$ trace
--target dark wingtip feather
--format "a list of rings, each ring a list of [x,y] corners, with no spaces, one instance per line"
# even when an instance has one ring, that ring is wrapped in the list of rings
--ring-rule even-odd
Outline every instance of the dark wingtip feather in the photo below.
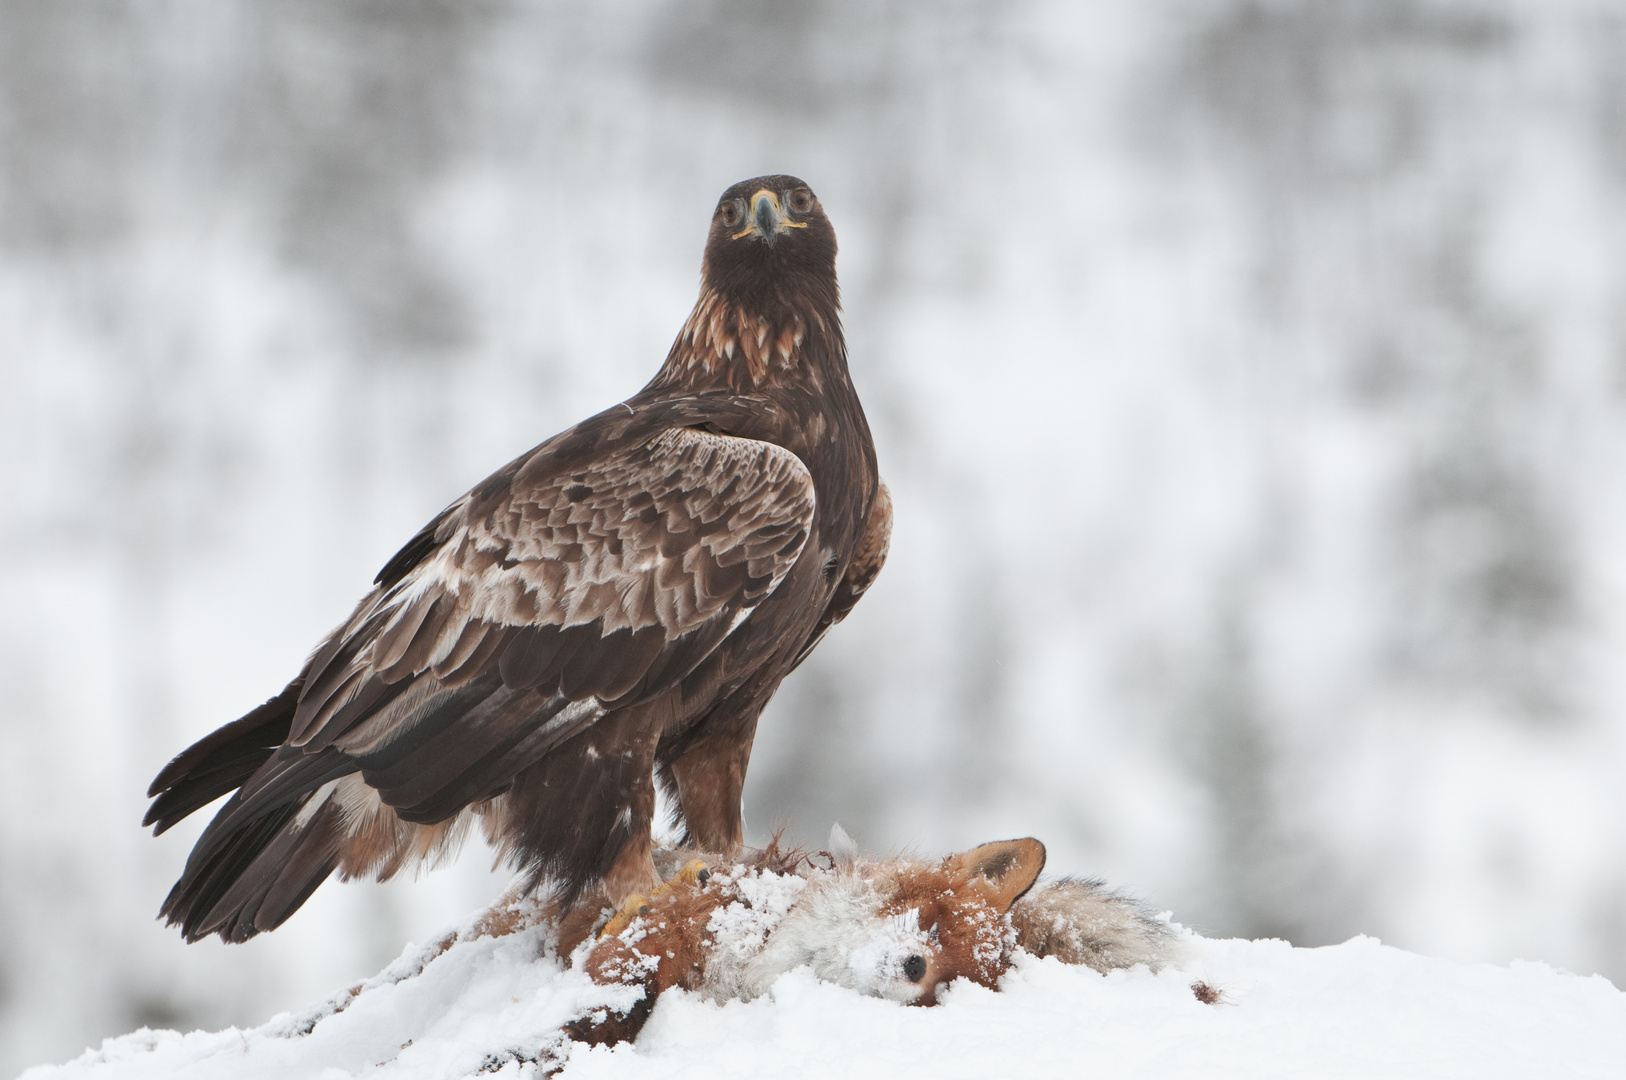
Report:
[[[303,680],[301,676],[293,680],[278,694],[237,720],[223,726],[180,753],[163,768],[148,787],[147,796],[153,798],[187,783],[198,770],[218,770],[224,763],[247,759],[246,755],[258,754],[260,763],[286,739]],[[254,771],[250,768],[244,779]]]

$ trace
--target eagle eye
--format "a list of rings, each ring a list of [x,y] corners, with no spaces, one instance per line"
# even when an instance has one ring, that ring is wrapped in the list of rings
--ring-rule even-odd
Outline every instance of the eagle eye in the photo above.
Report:
[[[721,221],[725,226],[731,228],[740,224],[743,218],[743,210],[737,202],[730,201],[722,205],[720,212]]]
[[[810,212],[813,206],[813,197],[810,191],[804,188],[799,188],[790,193],[788,199],[788,205],[793,212],[800,214]]]

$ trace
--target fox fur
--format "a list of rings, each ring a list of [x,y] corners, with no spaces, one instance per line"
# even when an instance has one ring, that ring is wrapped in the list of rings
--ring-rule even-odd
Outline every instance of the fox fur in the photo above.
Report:
[[[938,861],[860,858],[838,827],[829,852],[781,851],[776,843],[736,861],[695,859],[693,852],[665,852],[667,884],[651,896],[630,898],[578,961],[597,983],[640,985],[644,994],[624,1014],[600,1009],[568,1026],[571,1038],[598,1045],[634,1039],[663,991],[678,986],[712,1000],[751,999],[765,994],[779,976],[805,964],[821,979],[868,995],[914,1005],[934,1005],[940,989],[960,977],[994,989],[1018,950],[1104,971],[1144,964],[1155,970],[1180,958],[1176,931],[1099,882],[1066,878],[1036,886],[1046,856],[1043,844],[1031,838],[990,843]],[[560,948],[569,948],[571,936],[561,927]]]

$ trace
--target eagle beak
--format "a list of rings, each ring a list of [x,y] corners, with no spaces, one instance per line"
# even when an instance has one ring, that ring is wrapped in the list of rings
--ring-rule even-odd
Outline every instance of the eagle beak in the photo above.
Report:
[[[759,237],[772,246],[778,236],[791,228],[806,228],[806,222],[796,222],[789,219],[782,209],[777,194],[767,189],[759,189],[751,198],[751,210],[746,227],[731,236],[734,240],[754,235]]]
[[[760,190],[752,197],[752,222],[756,229],[771,246],[780,229],[782,215],[777,198],[771,191]]]

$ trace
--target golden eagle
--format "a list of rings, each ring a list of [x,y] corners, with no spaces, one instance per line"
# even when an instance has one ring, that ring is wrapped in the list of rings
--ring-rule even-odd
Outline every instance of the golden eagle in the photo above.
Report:
[[[814,193],[798,178],[780,175],[747,180],[725,191],[711,220],[698,301],[654,379],[636,395],[541,443],[450,504],[389,560],[350,617],[324,640],[281,694],[183,751],[152,782],[146,820],[158,834],[217,797],[231,793],[198,841],[160,912],[191,941],[213,933],[237,942],[282,924],[330,874],[386,877],[455,846],[474,819],[532,885],[553,880],[568,905],[597,882],[611,903],[657,882],[649,851],[657,782],[673,797],[692,844],[727,852],[742,842],[741,795],[758,715],[779,684],[870,587],[886,556],[892,515],[866,419],[850,378],[839,312],[835,234]]]

